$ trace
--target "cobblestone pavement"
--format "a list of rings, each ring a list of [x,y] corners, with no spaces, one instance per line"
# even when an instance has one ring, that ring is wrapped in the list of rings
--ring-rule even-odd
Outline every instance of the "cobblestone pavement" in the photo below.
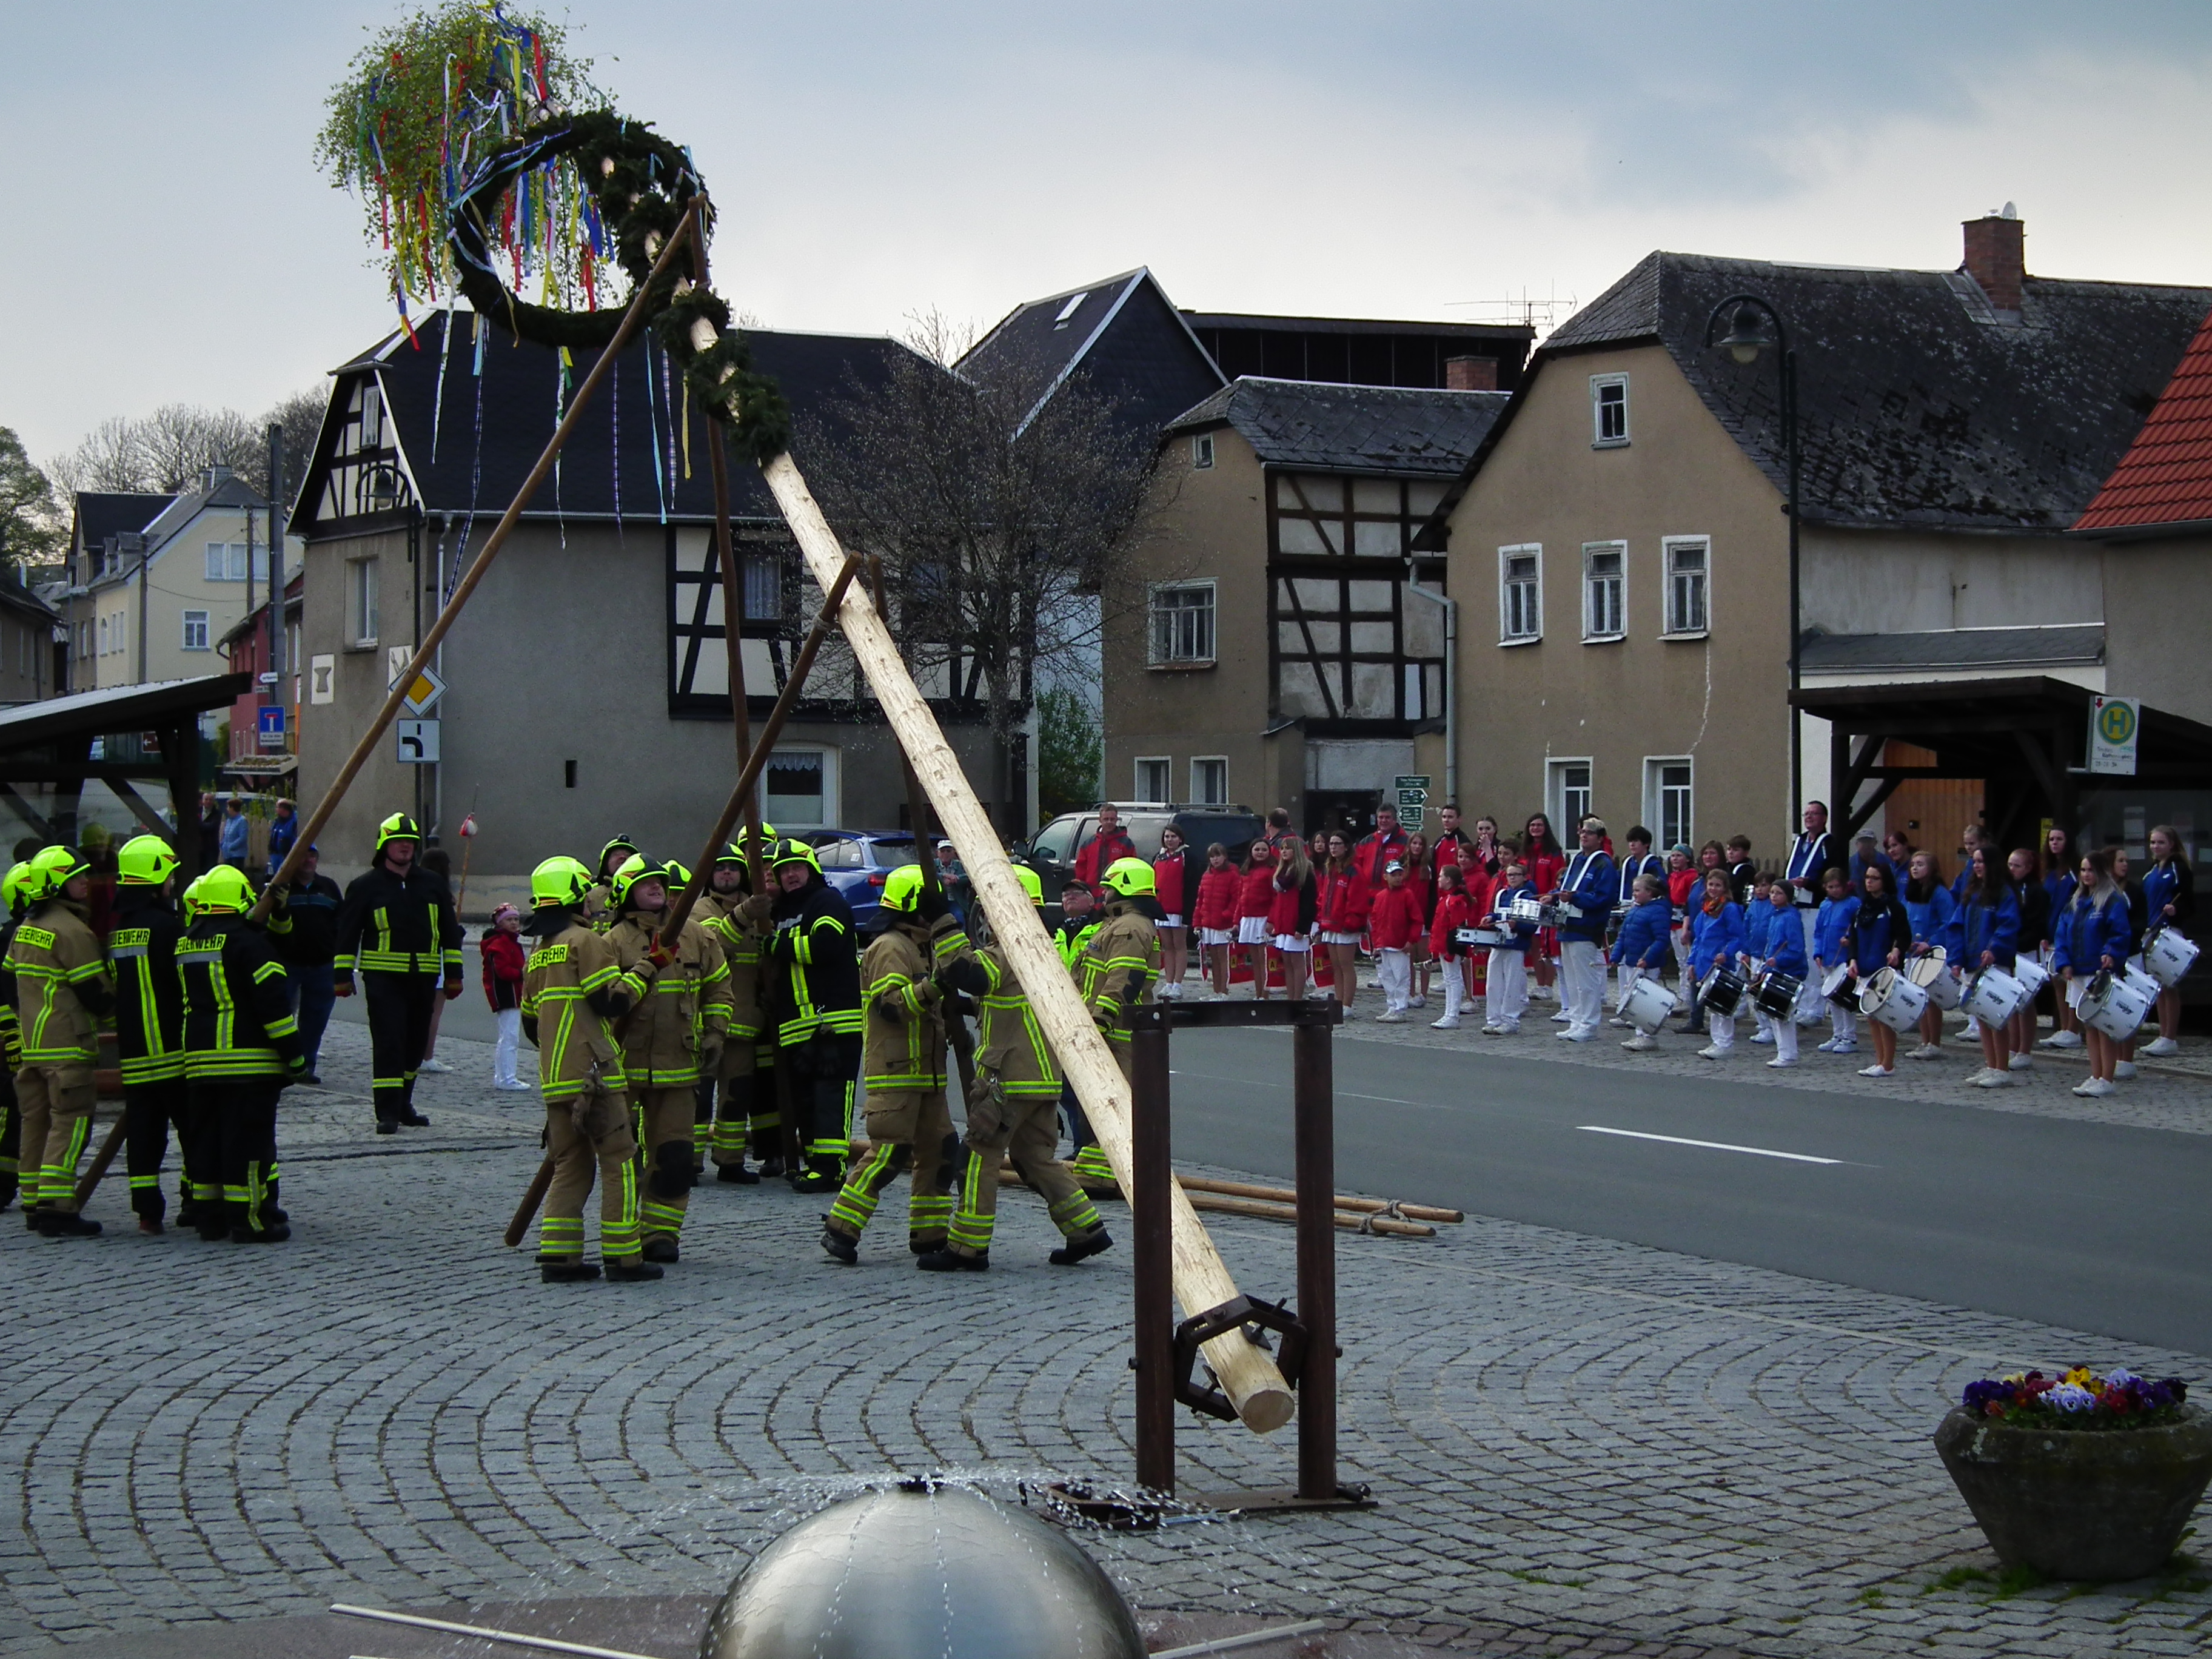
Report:
[[[335,1599],[390,1606],[711,1594],[788,1521],[860,1484],[922,1470],[963,1471],[1009,1498],[1047,1477],[1126,1480],[1131,1470],[1126,1247],[1071,1273],[1043,1263],[1052,1231],[1028,1194],[1009,1194],[992,1273],[945,1282],[913,1273],[890,1204],[856,1270],[826,1263],[811,1242],[823,1205],[774,1188],[699,1189],[680,1265],[659,1285],[548,1287],[497,1237],[536,1160],[534,1098],[488,1092],[488,1050],[447,1038],[455,1074],[424,1082],[430,1128],[378,1141],[362,1089],[288,1099],[282,1132],[294,1241],[264,1251],[116,1229],[97,1242],[36,1242],[8,1227],[11,1364],[0,1403],[9,1526],[0,1535],[0,1653],[219,1620],[314,1613]],[[2152,1583],[2102,1588],[2005,1584],[1926,1439],[1964,1381],[1999,1370],[2082,1359],[2202,1377],[2211,1360],[1480,1217],[1429,1242],[1340,1236],[1343,1471],[1382,1499],[1370,1513],[1200,1522],[1086,1540],[1139,1607],[1216,1616],[1322,1617],[1428,1644],[1492,1653],[2173,1655],[2203,1650],[2212,1626],[2212,1580],[2186,1562]],[[1180,1449],[1186,1491],[1288,1484],[1294,1442],[1186,1418]],[[1294,1282],[1289,1229],[1212,1217],[1231,1270],[1255,1293],[1286,1294]],[[334,1085],[367,1074],[362,1033],[334,1026],[323,1068]],[[112,1186],[94,1205],[112,1224],[122,1200]]]

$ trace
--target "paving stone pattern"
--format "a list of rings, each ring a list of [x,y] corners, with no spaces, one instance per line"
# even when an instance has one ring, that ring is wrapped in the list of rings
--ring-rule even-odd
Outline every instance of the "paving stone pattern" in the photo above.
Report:
[[[559,1598],[712,1594],[789,1521],[862,1484],[921,1471],[963,1473],[1010,1499],[1053,1477],[1124,1481],[1131,1475],[1127,1244],[1074,1272],[1044,1263],[1054,1235],[1034,1199],[1009,1194],[991,1273],[944,1280],[912,1271],[892,1199],[856,1270],[829,1264],[811,1243],[823,1205],[775,1187],[699,1188],[680,1266],[659,1285],[547,1286],[497,1237],[536,1161],[534,1097],[491,1094],[483,1045],[441,1042],[457,1073],[422,1085],[430,1129],[373,1138],[362,1032],[335,1025],[323,1068],[334,1088],[287,1103],[282,1131],[293,1242],[264,1250],[133,1232],[112,1186],[94,1205],[113,1231],[97,1242],[36,1242],[6,1224],[10,1344],[0,1437],[11,1524],[0,1533],[0,1653],[204,1621],[316,1613],[334,1599],[402,1607]],[[1212,1617],[1323,1618],[1404,1644],[1499,1654],[2184,1654],[2205,1646],[2212,1595],[2193,1566],[2130,1587],[2008,1589],[1926,1439],[1963,1382],[1993,1370],[2084,1358],[2199,1377],[2211,1361],[1525,1225],[1475,1218],[1431,1242],[1340,1236],[1344,1472],[1382,1497],[1371,1513],[1198,1522],[1085,1540],[1140,1607]],[[1185,1417],[1180,1449],[1186,1491],[1290,1484],[1295,1442]],[[1280,1296],[1294,1284],[1289,1229],[1214,1217],[1214,1232],[1246,1289]]]

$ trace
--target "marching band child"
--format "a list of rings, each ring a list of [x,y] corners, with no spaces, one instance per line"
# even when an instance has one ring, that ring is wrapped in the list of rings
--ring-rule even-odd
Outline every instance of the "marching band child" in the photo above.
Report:
[[[1377,954],[1377,977],[1386,999],[1385,1010],[1376,1017],[1379,1023],[1404,1023],[1412,990],[1412,951],[1423,929],[1418,891],[1410,884],[1409,874],[1402,860],[1393,858],[1384,866],[1384,886],[1375,894],[1369,908],[1369,933]]]
[[[1745,940],[1743,908],[1734,902],[1732,884],[1726,868],[1714,867],[1706,871],[1703,897],[1692,917],[1693,933],[1688,965],[1701,990],[1716,969],[1730,965],[1741,955]],[[1734,1045],[1735,1015],[1706,1008],[1709,1045],[1699,1051],[1700,1057],[1711,1060],[1725,1059]]]
[[[1354,1005],[1358,984],[1357,951],[1368,924],[1370,895],[1356,868],[1351,838],[1340,830],[1328,836],[1326,863],[1317,873],[1319,896],[1316,920],[1319,939],[1329,955],[1334,994],[1346,1012]]]
[[[1738,886],[1745,912],[1745,947],[1741,959],[1747,986],[1758,976],[1769,953],[1769,937],[1772,922],[1772,908],[1765,901],[1765,889],[1753,877],[1743,879]],[[1753,1004],[1754,1030],[1749,1041],[1755,1045],[1772,1045],[1777,1042],[1771,1029],[1773,1022],[1765,1011]],[[1735,881],[1735,871],[1731,867],[1732,884]]]
[[[1821,981],[1848,960],[1848,937],[1858,903],[1850,894],[1847,875],[1840,866],[1831,866],[1825,876],[1826,897],[1820,907],[1815,919],[1813,975]],[[1847,994],[1828,1000],[1832,1036],[1817,1046],[1820,1052],[1847,1054],[1856,1051],[1856,1011]]]
[[[1540,896],[1549,895],[1556,887],[1567,860],[1547,814],[1540,812],[1531,815],[1526,823],[1520,844],[1524,872]],[[1540,933],[1531,964],[1536,987],[1548,1000],[1559,1001],[1553,988],[1558,945],[1553,931],[1547,928]]]
[[[1237,939],[1251,966],[1254,1000],[1267,1000],[1267,951],[1272,937],[1267,919],[1275,897],[1274,881],[1278,863],[1274,841],[1259,836],[1248,848],[1245,870],[1241,883]]]
[[[1312,934],[1317,907],[1316,884],[1304,843],[1294,836],[1279,841],[1279,862],[1272,880],[1273,891],[1267,919],[1274,948],[1283,962],[1286,998],[1295,1002],[1304,998]],[[1260,971],[1265,973],[1264,951]]]
[[[2125,960],[2130,921],[2128,901],[2113,878],[2112,851],[2100,848],[2081,858],[2075,890],[2055,929],[2054,969],[2066,987],[2064,1000],[2076,1006],[2089,981],[2100,971],[2118,972]],[[2113,1093],[2118,1045],[2084,1020],[2081,1024],[2092,1074],[2071,1091],[2079,1097],[2100,1097]]]
[[[1632,908],[1637,902],[1635,884],[1638,878],[1649,873],[1658,878],[1664,890],[1667,860],[1652,851],[1652,831],[1640,824],[1632,827],[1625,838],[1627,852],[1619,866],[1623,903]],[[1617,975],[1616,1007],[1625,1000],[1641,971],[1633,963],[1619,965]],[[1617,1026],[1626,1026],[1628,1022],[1617,1013],[1609,1023]]]
[[[1431,959],[1426,946],[1428,926],[1434,905],[1434,863],[1426,836],[1418,830],[1409,835],[1407,848],[1401,860],[1406,866],[1407,887],[1415,892],[1420,922],[1410,948],[1414,975],[1410,1007],[1425,1008],[1431,975]]]
[[[1528,1002],[1527,965],[1538,929],[1533,921],[1508,919],[1511,902],[1521,896],[1537,897],[1535,885],[1528,879],[1525,867],[1516,860],[1504,866],[1491,907],[1492,925],[1510,933],[1510,944],[1490,947],[1486,973],[1485,1036],[1518,1035],[1521,1019]]]
[[[1201,873],[1192,918],[1216,1000],[1225,999],[1229,993],[1230,953],[1236,939],[1242,881],[1223,844],[1215,842],[1207,848],[1206,871]]]
[[[1480,916],[1468,895],[1461,865],[1455,861],[1439,864],[1437,872],[1437,897],[1429,937],[1430,954],[1438,965],[1445,1007],[1443,1016],[1431,1023],[1432,1030],[1453,1030],[1460,1026],[1460,1009],[1470,1000],[1464,975],[1470,947],[1458,941],[1458,932],[1477,927]]]
[[[1625,1010],[1630,994],[1640,976],[1656,979],[1669,952],[1672,912],[1666,881],[1660,874],[1648,870],[1634,878],[1632,889],[1634,902],[1619,933],[1610,958],[1620,975],[1620,1006]],[[1621,1045],[1630,1051],[1649,1050],[1656,1047],[1655,1036],[1638,1030]]]
[[[2033,851],[2017,848],[2008,857],[2008,880],[2021,920],[2015,949],[2041,963],[2046,961],[2045,951],[2051,939],[2051,919],[2049,897],[2041,883]],[[2011,1070],[2031,1069],[2037,1029],[2036,997],[2025,998],[2007,1030]]]
[[[2144,939],[2146,947],[2156,933],[2168,930],[2185,938],[2194,911],[2193,873],[2176,828],[2160,824],[2149,831],[2148,849],[2153,863],[2142,879],[2148,926]],[[2155,1008],[2160,1035],[2142,1050],[2147,1057],[2170,1055],[2179,1051],[2177,1038],[2181,1012],[2181,994],[2179,987],[2161,988]]]
[[[1846,941],[1847,958],[1852,965],[1854,981],[1870,978],[1884,966],[1898,968],[1911,941],[1911,924],[1886,864],[1877,860],[1866,865],[1862,872],[1861,894],[1853,906]],[[1881,1020],[1869,1019],[1876,1060],[1857,1073],[1865,1078],[1887,1078],[1893,1075],[1897,1032]]]
[[[1948,939],[1956,904],[1942,880],[1934,854],[1923,848],[1910,854],[1903,898],[1911,930],[1911,956],[1928,956],[1940,944],[1949,955]],[[1920,1021],[1921,1043],[1908,1056],[1919,1061],[1940,1060],[1943,1011],[1931,996]]]
[[[1767,913],[1765,970],[1803,980],[1809,972],[1802,924],[1798,921],[1793,889],[1786,878],[1777,875],[1765,889],[1765,902],[1757,907]],[[1769,1018],[1777,1054],[1765,1063],[1770,1068],[1784,1069],[1798,1064],[1798,1036],[1793,1010],[1778,1018]]]

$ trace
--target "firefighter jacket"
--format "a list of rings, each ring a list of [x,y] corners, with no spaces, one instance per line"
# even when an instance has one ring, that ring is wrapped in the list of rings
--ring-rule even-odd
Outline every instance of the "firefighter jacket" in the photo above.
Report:
[[[969,943],[956,918],[949,915],[939,918],[922,937],[918,925],[902,919],[887,926],[869,947],[860,968],[867,999],[866,1041],[862,1070],[868,1091],[927,1091],[945,1089],[947,1032],[936,970],[966,951]]]
[[[288,974],[263,930],[236,914],[204,916],[174,944],[176,973],[181,987],[185,1073],[193,1082],[241,1078],[282,1077],[303,1072],[306,1060],[290,1006]]]
[[[631,1004],[633,993],[610,942],[571,915],[565,927],[530,953],[520,1009],[540,1054],[541,1092],[548,1105],[590,1093],[625,1091],[628,1085],[611,1021]]]
[[[17,1008],[21,1022],[23,1064],[55,1066],[92,1066],[97,1060],[97,1018],[112,1005],[113,985],[100,942],[89,926],[85,906],[67,899],[51,898],[36,906],[15,928],[6,961],[16,977]]]
[[[1123,900],[1107,905],[1102,922],[1088,939],[1073,968],[1077,986],[1095,1023],[1113,1042],[1127,1042],[1130,1036],[1124,1005],[1152,1000],[1152,986],[1159,975],[1160,952],[1154,924],[1133,904]]]
[[[994,945],[980,950],[963,949],[947,976],[979,997],[980,1012],[976,1066],[997,1077],[1008,1097],[1058,1098],[1063,1082],[1034,1011],[1001,947]]]
[[[727,1031],[731,1043],[757,1042],[762,1030],[762,957],[767,931],[763,924],[750,923],[739,915],[736,907],[749,896],[740,890],[727,894],[708,893],[702,896],[697,909],[721,949],[728,973],[727,986],[730,1005]]]
[[[767,1008],[780,1047],[793,1047],[822,1034],[861,1037],[865,1031],[865,1017],[854,920],[843,898],[816,875],[799,891],[778,893],[771,915],[773,928],[765,944],[763,973],[768,981]]]
[[[695,1085],[701,1079],[700,1054],[703,1039],[711,1034],[720,1042],[728,1029],[728,970],[717,939],[697,921],[687,919],[667,963],[656,970],[647,958],[656,945],[660,915],[629,910],[604,936],[614,950],[636,1008],[623,1033],[623,1068],[631,1088],[665,1088]]]
[[[109,953],[118,990],[116,1021],[122,1079],[126,1086],[174,1080],[185,1075],[182,1027],[182,986],[176,969],[175,950],[185,930],[169,898],[157,887],[136,884],[118,887],[118,908],[109,939]]]
[[[1073,972],[1091,936],[1103,923],[1103,914],[1093,911],[1079,919],[1065,916],[1052,935],[1054,944],[1063,962]]]
[[[455,980],[460,975],[462,934],[449,889],[441,877],[413,867],[403,876],[380,863],[356,878],[347,888],[336,925],[334,969],[342,979],[356,971],[429,974]]]

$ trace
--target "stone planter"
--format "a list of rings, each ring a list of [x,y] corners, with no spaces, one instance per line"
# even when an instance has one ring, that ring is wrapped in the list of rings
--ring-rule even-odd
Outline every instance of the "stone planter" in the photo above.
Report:
[[[2106,1581],[2140,1578],[2155,1572],[2170,1558],[2212,1475],[2212,1414],[2190,1403],[2177,1423],[2136,1431],[2075,1431],[2008,1425],[1954,1407],[1933,1436],[1936,1449],[1997,1556],[2006,1566],[2027,1566],[2053,1577]]]

